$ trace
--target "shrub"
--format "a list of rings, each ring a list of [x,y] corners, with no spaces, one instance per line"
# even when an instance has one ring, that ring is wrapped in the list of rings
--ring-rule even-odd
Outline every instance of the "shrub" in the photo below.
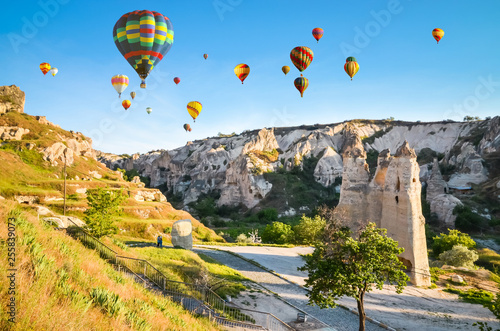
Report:
[[[452,214],[457,215],[455,222],[455,227],[463,231],[479,231],[484,228],[488,227],[488,220],[485,218],[473,212],[469,207],[462,205],[458,205],[454,209]]]
[[[290,225],[279,222],[273,222],[272,224],[268,224],[264,230],[262,234],[262,239],[264,242],[278,244],[285,244],[293,242],[294,238],[294,234]]]
[[[258,219],[259,223],[265,224],[269,224],[278,220],[278,213],[277,209],[273,208],[269,208],[259,211],[257,214]]]
[[[442,253],[446,251],[450,250],[456,245],[460,245],[464,246],[469,249],[474,248],[476,245],[475,241],[467,234],[463,233],[458,230],[454,230],[448,229],[449,233],[445,234],[441,233],[440,235],[433,238],[433,243],[432,247],[434,255],[437,256]]]
[[[474,262],[478,260],[479,256],[475,251],[470,250],[466,247],[461,245],[455,245],[452,249],[444,252],[439,255],[439,260],[440,260],[449,265],[457,267],[465,267],[471,269],[474,267]]]
[[[313,244],[319,240],[321,240],[326,224],[326,221],[318,215],[313,218],[304,216],[300,220],[298,225],[294,226],[293,229],[296,244]]]
[[[252,242],[251,238],[249,238],[243,233],[242,233],[237,236],[236,241],[238,243],[250,243]]]

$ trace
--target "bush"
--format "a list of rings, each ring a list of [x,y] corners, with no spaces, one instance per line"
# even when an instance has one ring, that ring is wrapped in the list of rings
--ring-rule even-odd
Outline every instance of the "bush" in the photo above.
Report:
[[[236,241],[238,243],[252,243],[252,239],[247,237],[244,233],[241,233],[241,234],[237,236]]]
[[[466,247],[461,245],[455,245],[452,249],[444,252],[439,255],[439,259],[448,265],[459,267],[465,267],[471,269],[474,267],[474,262],[478,260],[479,256],[475,251],[470,250]]]
[[[278,220],[278,213],[277,209],[273,208],[269,208],[261,210],[257,213],[258,221],[259,223],[264,224],[269,224]]]
[[[485,218],[473,212],[469,207],[462,205],[458,205],[454,209],[452,214],[457,215],[455,222],[455,227],[460,230],[465,231],[480,231],[488,226],[488,220]]]
[[[326,225],[326,221],[318,215],[313,218],[307,217],[304,215],[300,220],[298,225],[294,226],[293,229],[296,244],[305,244],[303,245],[313,244],[321,239],[323,235],[324,229]]]
[[[432,247],[434,255],[437,256],[442,253],[446,251],[450,250],[456,245],[461,245],[469,249],[473,249],[476,245],[475,241],[467,234],[463,233],[458,230],[454,230],[448,229],[449,233],[445,234],[441,233],[440,236],[433,237],[433,243]]]
[[[290,243],[294,241],[294,233],[290,225],[279,222],[273,222],[272,224],[268,224],[264,230],[262,234],[262,240],[267,243],[281,244],[285,244]]]

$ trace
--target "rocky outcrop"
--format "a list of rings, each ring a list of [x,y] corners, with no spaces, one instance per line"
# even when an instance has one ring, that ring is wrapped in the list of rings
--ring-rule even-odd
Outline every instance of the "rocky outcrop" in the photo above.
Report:
[[[358,138],[351,136],[355,133],[349,132],[348,142],[344,148],[344,160],[343,179],[339,203],[336,209],[337,215],[355,231],[368,222],[374,222],[380,227],[387,229],[387,234],[399,243],[405,250],[400,257],[410,272],[412,282],[419,286],[430,286],[430,280],[424,224],[425,220],[422,214],[421,203],[421,185],[419,179],[420,170],[416,158],[416,154],[406,141],[398,148],[394,156],[390,156],[390,150],[385,150],[380,153],[377,162],[378,166],[373,179],[370,180],[369,171],[365,158],[366,154]]]
[[[426,201],[431,202],[436,196],[448,193],[448,185],[444,180],[440,171],[438,162],[437,158],[434,158],[433,163],[431,175],[427,181],[426,196]]]
[[[12,85],[10,86],[0,86],[0,114],[8,112],[17,112],[22,113],[24,112],[25,98],[25,93],[16,86]]]
[[[135,200],[140,201],[149,201],[166,202],[167,200],[165,196],[159,190],[155,189],[149,189],[147,190],[137,190],[133,192],[134,194],[133,196]]]
[[[444,227],[454,229],[455,225],[456,215],[453,215],[453,209],[458,205],[462,205],[462,202],[457,198],[450,194],[442,194],[434,196],[430,202],[430,206],[431,214],[433,214],[437,217],[439,221]]]
[[[172,227],[171,234],[171,239],[173,247],[179,247],[191,250],[193,246],[192,231],[192,224],[189,219],[180,220],[175,222]]]
[[[68,166],[73,164],[75,157],[78,157],[82,156],[96,159],[96,153],[92,148],[92,140],[89,138],[78,132],[79,133],[72,133],[70,138],[58,135],[59,141],[48,147],[38,149],[42,154],[43,159],[50,162],[53,165],[63,164],[66,158],[66,163]]]
[[[13,126],[15,127],[1,126],[0,127],[0,140],[21,140],[23,135],[24,135],[30,132],[30,130],[19,127]]]

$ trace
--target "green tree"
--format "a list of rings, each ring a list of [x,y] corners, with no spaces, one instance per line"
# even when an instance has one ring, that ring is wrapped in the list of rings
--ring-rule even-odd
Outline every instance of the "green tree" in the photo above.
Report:
[[[263,241],[269,243],[281,244],[292,243],[294,234],[290,225],[279,222],[273,222],[272,224],[268,224],[264,230],[261,237]]]
[[[101,188],[87,190],[87,200],[89,208],[84,213],[84,221],[86,222],[88,231],[93,235],[99,238],[106,235],[116,233],[117,228],[114,224],[114,216],[118,215],[122,210],[120,205],[126,198],[121,191],[112,191]]]
[[[433,252],[436,257],[443,252],[451,250],[455,245],[460,245],[464,246],[469,249],[473,249],[476,245],[475,241],[467,234],[455,229],[448,229],[448,234],[441,233],[440,235],[433,238],[433,242],[432,247]]]
[[[303,215],[299,222],[299,224],[293,227],[293,231],[295,236],[295,242],[298,244],[313,244],[317,241],[322,239],[323,235],[324,229],[326,225],[326,221],[321,217],[317,215],[313,218]]]
[[[305,256],[306,265],[298,269],[309,273],[305,286],[310,287],[309,302],[317,305],[321,308],[336,307],[338,299],[343,296],[353,297],[357,302],[359,318],[359,331],[365,331],[365,324],[364,297],[366,293],[371,291],[374,286],[379,289],[383,288],[384,283],[395,284],[397,293],[401,293],[409,278],[403,270],[405,267],[398,257],[405,249],[398,247],[398,242],[386,236],[387,229],[376,228],[375,223],[369,223],[360,230],[358,239],[353,238],[351,229],[336,223],[329,223],[325,232],[325,241],[316,243],[314,253]]]
[[[455,245],[452,249],[444,252],[439,255],[439,260],[445,263],[445,264],[457,267],[465,267],[471,269],[474,267],[474,262],[478,260],[479,256],[475,251],[470,250],[466,247],[462,245]]]

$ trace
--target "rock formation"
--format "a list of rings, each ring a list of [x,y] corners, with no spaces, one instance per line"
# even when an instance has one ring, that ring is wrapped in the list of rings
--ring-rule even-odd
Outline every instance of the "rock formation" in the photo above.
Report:
[[[191,250],[193,242],[192,235],[192,222],[188,219],[184,219],[175,222],[172,227],[171,234],[171,239],[173,247],[179,247]]]
[[[0,86],[0,114],[8,112],[17,112],[22,113],[24,112],[25,98],[25,93],[16,86],[12,85],[10,86]]]
[[[21,140],[23,135],[27,134],[31,130],[25,128],[17,127],[0,126],[0,140]]]
[[[413,283],[419,286],[430,286],[430,280],[425,233],[425,220],[422,214],[421,205],[421,184],[419,180],[419,169],[415,152],[406,141],[398,148],[394,156],[390,156],[390,150],[384,150],[379,154],[376,173],[370,182],[369,170],[366,161],[366,154],[360,140],[352,130],[346,132],[347,138],[343,156],[343,178],[339,203],[337,207],[337,215],[353,229],[357,229],[368,222],[374,222],[379,227],[386,228],[388,235],[398,242],[406,250],[400,257],[407,267]]]

